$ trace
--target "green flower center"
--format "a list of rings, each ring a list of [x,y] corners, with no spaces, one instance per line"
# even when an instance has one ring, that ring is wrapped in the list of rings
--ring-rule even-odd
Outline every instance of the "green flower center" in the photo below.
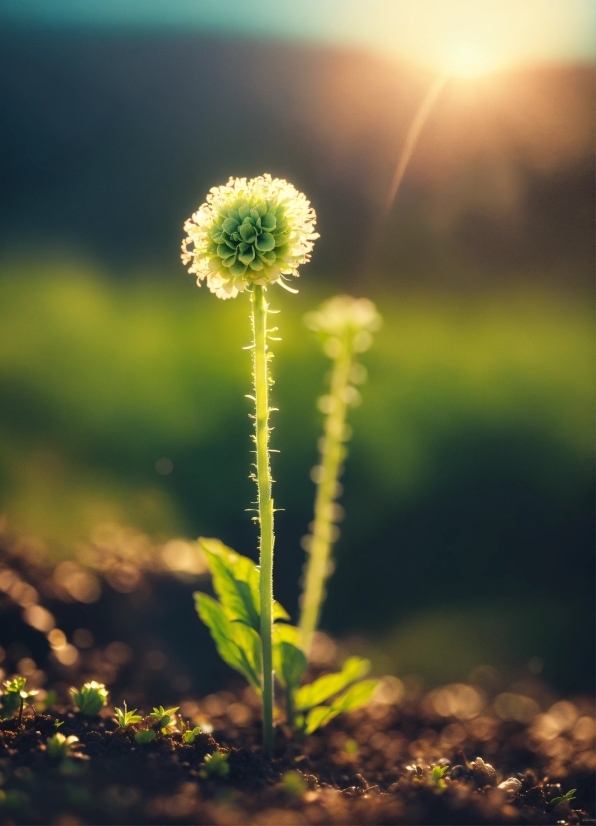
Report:
[[[270,201],[259,203],[252,207],[244,202],[220,214],[215,221],[215,226],[210,234],[211,240],[209,254],[218,256],[222,264],[234,277],[243,276],[248,269],[257,272],[273,265],[278,258],[282,258],[288,251],[288,230],[284,206],[276,206]]]

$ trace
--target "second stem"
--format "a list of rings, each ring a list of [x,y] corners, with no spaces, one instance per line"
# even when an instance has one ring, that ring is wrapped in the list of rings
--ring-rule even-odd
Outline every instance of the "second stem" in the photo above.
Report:
[[[273,750],[273,687],[272,642],[273,568],[274,528],[274,510],[271,492],[272,482],[269,460],[269,377],[267,343],[267,307],[262,286],[254,285],[252,295],[252,320],[254,339],[254,383],[256,412],[255,423],[256,463],[256,479],[258,491],[258,509],[260,529],[260,625],[262,652],[263,682],[262,686],[263,702],[263,745],[266,755],[271,757]]]
[[[345,335],[340,352],[336,358],[332,374],[330,392],[331,408],[325,423],[323,447],[315,502],[314,523],[307,565],[300,621],[299,625],[303,650],[308,657],[313,635],[319,622],[332,545],[333,518],[332,514],[341,462],[345,454],[343,445],[346,417],[346,395],[353,355],[349,337]]]

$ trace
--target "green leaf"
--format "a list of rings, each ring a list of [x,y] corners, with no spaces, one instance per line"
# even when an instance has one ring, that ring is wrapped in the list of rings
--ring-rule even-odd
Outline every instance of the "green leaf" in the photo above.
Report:
[[[577,789],[571,789],[563,795],[556,797],[549,801],[549,805],[554,807],[560,804],[565,802],[569,802],[575,798],[575,794],[577,791]]]
[[[196,608],[200,618],[207,626],[216,645],[219,654],[226,663],[243,675],[256,690],[260,692],[261,656],[260,640],[256,631],[243,623],[230,621],[221,605],[209,596],[201,593],[195,593]]]
[[[282,624],[275,624],[273,628],[273,663],[277,678],[284,687],[294,689],[298,687],[307,667],[307,660],[299,644],[299,630],[293,626]]]
[[[305,720],[305,734],[311,734],[317,729],[328,722],[332,718],[330,715],[331,711],[329,706],[320,706],[310,710]]]
[[[290,616],[280,603],[275,600],[273,602],[273,612],[272,610],[273,621],[278,620],[289,620]]]
[[[151,729],[144,729],[136,732],[134,738],[136,743],[142,744],[146,744],[155,740],[157,735],[155,731]]]
[[[330,706],[321,706],[311,709],[306,717],[305,734],[310,734],[320,727],[327,724],[330,720],[342,713],[353,711],[368,703],[378,683],[378,680],[364,680],[352,686],[335,700]]]
[[[218,751],[205,755],[204,767],[200,772],[200,777],[207,779],[209,778],[213,779],[226,777],[229,774],[230,768],[228,764],[228,755]]]
[[[172,716],[179,710],[179,707],[173,707],[169,709],[165,709],[161,706],[159,707],[154,707],[149,716],[157,721],[159,728],[166,728],[170,724]]]
[[[358,657],[350,657],[343,665],[341,672],[322,676],[310,684],[302,687],[296,692],[296,710],[305,711],[319,705],[351,684],[360,679],[368,673],[370,666],[369,661]]]
[[[251,684],[257,692],[261,692],[262,656],[261,641],[258,633],[253,629],[239,622],[235,622],[231,624],[234,641],[239,648],[244,666],[244,673]]]
[[[209,539],[200,537],[198,542],[205,553],[209,567],[213,577],[213,586],[230,620],[238,620],[247,624],[258,632],[260,628],[260,614],[259,573],[253,560],[237,553],[216,539]],[[278,602],[274,600],[273,609],[273,620],[289,619],[289,615]]]
[[[197,726],[191,730],[188,730],[183,733],[183,741],[188,744],[193,744],[196,738],[201,732],[201,728]]]
[[[259,574],[252,560],[235,552],[216,539],[199,538],[199,542],[206,556],[213,579],[213,585],[216,593],[220,600],[229,619],[242,621],[258,631],[260,622]]]

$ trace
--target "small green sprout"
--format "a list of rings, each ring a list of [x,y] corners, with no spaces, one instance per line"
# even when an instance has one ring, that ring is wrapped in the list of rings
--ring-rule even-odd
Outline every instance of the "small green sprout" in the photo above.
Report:
[[[406,766],[406,770],[410,773],[410,777],[413,784],[420,785],[427,785],[434,788],[437,792],[444,792],[447,788],[447,784],[443,778],[445,774],[450,768],[449,764],[443,765],[432,765],[429,767],[418,762],[413,764]]]
[[[351,738],[345,742],[344,750],[348,755],[353,756],[357,755],[359,751],[359,747],[357,741]]]
[[[135,732],[135,742],[139,744],[146,744],[151,742],[156,739],[156,732],[152,729],[142,729],[142,730]]]
[[[229,773],[230,769],[228,762],[228,755],[218,751],[205,756],[204,768],[200,772],[200,776],[204,779],[213,779],[226,777]]]
[[[72,701],[82,714],[89,716],[96,716],[107,704],[108,692],[104,684],[95,681],[91,681],[84,684],[82,688],[78,690],[74,687],[70,689]]]
[[[440,766],[436,765],[432,767],[429,775],[429,779],[432,784],[438,789],[442,791],[446,789],[447,785],[444,779],[443,780],[443,776],[448,770],[450,765]]]
[[[196,738],[201,732],[201,728],[197,726],[191,730],[190,729],[183,733],[183,741],[188,744],[193,744]]]
[[[307,786],[306,782],[300,773],[294,770],[289,770],[283,774],[281,782],[284,789],[288,794],[294,797],[300,798],[306,790]]]
[[[136,713],[137,709],[133,709],[132,711],[128,711],[126,702],[123,703],[124,708],[122,709],[117,707],[114,709],[116,720],[120,728],[125,728],[142,720],[142,717]]]
[[[148,716],[156,721],[157,727],[162,733],[166,733],[168,727],[172,727],[175,723],[174,716],[180,707],[173,707],[169,709],[164,709],[162,705],[158,707],[154,707],[152,712]]]
[[[191,729],[189,724],[188,726],[183,722],[181,722],[181,730],[183,742],[187,744],[192,744],[195,742],[196,738],[201,732],[201,728],[197,726]]]
[[[79,738],[73,735],[67,737],[63,734],[59,732],[47,739],[46,744],[47,752],[48,756],[54,759],[64,759],[70,756],[73,751],[74,744],[79,742]]]
[[[567,803],[574,799],[576,795],[577,789],[571,789],[563,795],[555,797],[548,802],[548,805],[555,807],[563,803]]]
[[[16,677],[12,680],[4,682],[4,689],[0,694],[0,719],[10,719],[18,709],[19,713],[18,721],[21,722],[25,703],[32,697],[38,694],[37,690],[25,691],[26,678],[22,677]]]
[[[56,719],[53,724],[56,729],[58,729],[63,725],[65,721],[58,720]]]

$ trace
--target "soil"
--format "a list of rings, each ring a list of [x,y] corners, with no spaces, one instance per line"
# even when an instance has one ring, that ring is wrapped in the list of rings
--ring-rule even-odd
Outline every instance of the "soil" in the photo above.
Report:
[[[594,725],[590,709],[562,702],[549,714],[536,715],[529,724],[503,719],[489,710],[473,716],[462,705],[448,716],[437,693],[417,699],[373,703],[365,709],[337,719],[305,740],[298,741],[279,725],[273,761],[265,759],[260,749],[256,702],[244,692],[227,692],[209,696],[202,709],[209,710],[213,732],[199,734],[193,744],[184,743],[179,732],[159,736],[149,744],[136,744],[133,729],[120,730],[107,709],[100,716],[89,718],[69,710],[40,714],[28,709],[21,724],[15,719],[0,724],[0,822],[7,824],[187,824],[380,824],[594,824]],[[56,732],[55,720],[64,720],[58,731],[80,738],[69,760],[50,758],[45,741]],[[217,750],[228,754],[229,776],[215,779],[203,777],[205,756]],[[554,807],[549,801],[576,787],[577,799]],[[429,775],[431,765],[448,766],[441,781]]]

